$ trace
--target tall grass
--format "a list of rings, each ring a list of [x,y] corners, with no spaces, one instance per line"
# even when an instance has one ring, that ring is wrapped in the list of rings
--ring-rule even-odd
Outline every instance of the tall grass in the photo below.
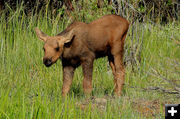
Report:
[[[118,118],[130,118],[164,118],[164,103],[176,103],[180,102],[176,95],[165,94],[157,91],[141,90],[145,88],[156,86],[172,88],[167,82],[163,82],[161,78],[152,75],[154,69],[167,78],[179,83],[178,79],[180,70],[179,68],[180,48],[176,41],[180,40],[179,27],[180,27],[179,23],[171,23],[164,26],[157,25],[153,25],[147,22],[143,23],[135,23],[136,32],[132,37],[132,26],[130,27],[128,35],[126,39],[126,48],[125,59],[129,56],[131,60],[137,54],[131,55],[132,52],[136,52],[139,47],[141,52],[139,56],[141,60],[136,61],[140,63],[129,63],[126,67],[126,76],[123,96],[113,99],[111,96],[113,92],[113,76],[107,61],[107,58],[98,59],[94,64],[93,79],[93,95],[96,97],[103,97],[108,94],[107,103],[103,109],[99,108],[99,105],[95,105],[90,101],[85,109],[82,109],[78,104],[86,100],[83,94],[82,85],[82,80],[83,76],[81,67],[76,70],[70,94],[66,99],[61,98],[62,78],[62,68],[60,60],[50,68],[45,67],[42,62],[43,52],[42,48],[43,44],[36,36],[33,28],[38,27],[43,31],[49,35],[54,35],[63,30],[73,21],[67,16],[61,17],[62,10],[59,10],[59,14],[55,17],[51,17],[47,9],[45,15],[41,13],[30,16],[25,16],[22,5],[15,11],[10,10],[10,17],[7,18],[5,14],[1,14],[0,21],[0,118],[4,119],[31,118],[45,119],[54,118],[60,119],[83,118],[92,119],[101,118],[105,119]],[[73,18],[80,21],[89,22],[109,13],[111,8],[104,8],[100,9],[94,8],[93,3],[88,6],[93,9],[85,9],[73,12]],[[150,109],[145,107],[151,105]],[[157,108],[153,107],[158,104]],[[133,71],[132,64],[134,68]]]

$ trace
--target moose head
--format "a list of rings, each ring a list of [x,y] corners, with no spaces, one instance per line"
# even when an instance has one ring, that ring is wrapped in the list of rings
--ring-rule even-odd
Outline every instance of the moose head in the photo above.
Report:
[[[55,63],[61,56],[63,52],[64,46],[64,44],[71,42],[71,41],[73,38],[74,34],[74,30],[72,30],[64,35],[49,36],[47,35],[37,28],[35,28],[36,33],[39,39],[44,42],[44,46],[43,47],[44,53],[43,62],[46,66],[47,67],[48,67]]]

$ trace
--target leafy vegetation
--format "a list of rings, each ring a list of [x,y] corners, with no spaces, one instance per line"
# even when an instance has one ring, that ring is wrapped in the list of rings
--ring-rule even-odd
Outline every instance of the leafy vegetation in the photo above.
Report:
[[[176,85],[180,85],[179,75],[180,69],[180,32],[180,26],[179,21],[171,22],[165,25],[153,24],[147,20],[141,23],[137,20],[132,23],[131,17],[127,17],[131,24],[126,40],[125,52],[126,76],[123,94],[120,98],[113,98],[113,76],[110,68],[108,64],[107,58],[102,58],[95,61],[93,75],[93,96],[89,100],[83,95],[82,82],[83,74],[80,66],[76,71],[71,90],[69,96],[65,99],[61,98],[62,78],[62,68],[60,60],[50,68],[46,68],[42,62],[43,52],[42,48],[43,44],[36,36],[34,30],[35,27],[39,27],[43,31],[49,35],[54,35],[65,29],[74,19],[88,23],[106,14],[110,14],[113,8],[109,5],[99,9],[95,6],[96,2],[90,2],[92,3],[85,4],[82,10],[75,9],[71,14],[71,16],[65,15],[62,18],[61,14],[65,11],[63,8],[58,10],[58,14],[54,17],[46,8],[44,13],[36,13],[30,16],[25,14],[23,5],[21,5],[14,11],[9,8],[9,17],[7,17],[5,13],[2,13],[0,19],[0,119],[34,118],[43,119],[47,118],[66,119],[76,118],[99,119],[97,118],[109,119],[113,118],[116,119],[120,118],[124,119],[139,118],[164,118],[164,105],[168,103],[180,103],[178,89],[175,89]],[[100,99],[99,103],[97,99]]]

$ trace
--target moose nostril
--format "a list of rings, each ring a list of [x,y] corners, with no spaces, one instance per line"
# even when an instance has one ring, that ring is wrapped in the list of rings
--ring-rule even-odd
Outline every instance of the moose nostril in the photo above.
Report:
[[[49,58],[47,61],[47,64],[51,64],[51,60]]]

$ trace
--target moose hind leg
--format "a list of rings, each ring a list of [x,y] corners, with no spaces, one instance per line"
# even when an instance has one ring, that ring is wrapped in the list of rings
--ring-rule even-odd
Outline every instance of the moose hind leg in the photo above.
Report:
[[[109,55],[108,58],[109,64],[112,70],[113,75],[115,76],[115,70],[114,59],[112,55]]]
[[[124,46],[124,42],[126,35],[126,33],[125,33],[122,38],[121,40],[117,40],[116,43],[114,43],[112,48],[111,51],[112,54],[114,59],[115,72],[114,75],[115,89],[115,93],[118,97],[119,96],[121,95],[124,82],[125,78],[125,70],[123,62]]]
[[[114,57],[111,55],[109,57],[108,55],[109,64],[111,67],[114,78],[115,92],[116,95],[119,96],[121,95],[122,89],[124,82],[124,67],[122,61],[122,56],[120,55],[118,55]]]
[[[114,59],[115,67],[115,71],[116,69],[115,74],[115,80],[114,78],[115,82],[114,80],[115,84],[115,94],[118,96],[120,96],[122,92],[122,90],[124,83],[125,75],[125,71],[123,63],[123,60],[121,59],[123,59],[121,55],[117,55],[117,57],[116,55]]]

